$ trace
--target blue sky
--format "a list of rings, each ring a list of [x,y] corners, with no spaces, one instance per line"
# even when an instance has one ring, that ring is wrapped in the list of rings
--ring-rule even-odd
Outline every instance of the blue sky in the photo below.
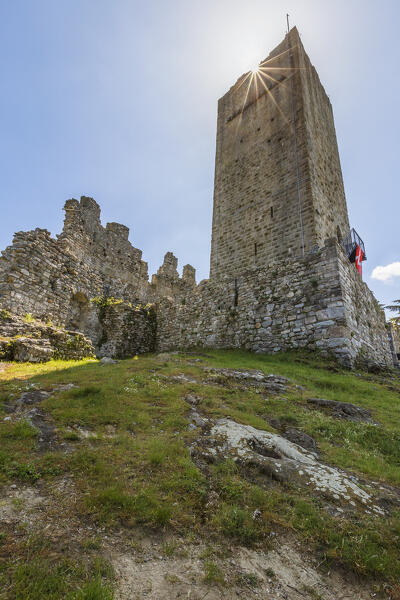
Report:
[[[400,207],[397,179],[400,168],[400,86],[398,72],[400,49],[398,30],[400,3],[396,0],[287,0],[283,2],[264,0],[75,0],[0,0],[0,54],[2,89],[0,96],[1,137],[0,142],[1,192],[0,249],[11,243],[13,232],[41,227],[58,234],[62,227],[62,205],[67,198],[91,195],[101,204],[103,222],[118,221],[131,227],[130,241],[142,250],[151,274],[158,268],[166,251],[171,250],[178,256],[180,267],[189,262],[197,268],[198,280],[208,276],[215,146],[217,101],[240,75],[266,56],[285,34],[285,14],[289,11],[292,24],[298,27],[305,46],[332,101],[351,222],[365,241],[369,261],[364,264],[365,278],[379,300],[387,303],[400,296]],[[376,273],[381,279],[370,278],[374,267],[394,265]]]

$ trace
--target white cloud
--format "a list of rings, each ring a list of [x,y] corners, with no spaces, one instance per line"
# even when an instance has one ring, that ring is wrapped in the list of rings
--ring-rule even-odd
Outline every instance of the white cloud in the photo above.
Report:
[[[394,262],[385,266],[379,266],[375,267],[371,275],[372,278],[381,281],[385,282],[389,281],[395,277],[400,277],[400,262]]]

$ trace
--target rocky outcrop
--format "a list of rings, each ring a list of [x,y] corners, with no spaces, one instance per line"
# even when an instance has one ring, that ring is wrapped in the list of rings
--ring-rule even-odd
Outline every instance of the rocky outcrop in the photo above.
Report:
[[[215,422],[208,433],[201,435],[191,448],[192,455],[210,463],[231,459],[246,468],[256,469],[263,475],[274,480],[306,489],[324,498],[337,505],[339,511],[357,509],[381,515],[385,514],[382,505],[381,498],[377,498],[377,491],[371,486],[361,482],[355,477],[342,470],[328,465],[319,460],[316,453],[309,451],[281,436],[224,418]]]
[[[273,394],[284,393],[286,390],[289,383],[288,379],[284,377],[271,374],[265,374],[261,371],[252,369],[247,370],[243,369],[217,368],[208,368],[207,370],[210,374],[210,380],[214,383],[226,383],[230,380],[244,386],[252,386],[261,387],[265,392],[269,392]]]
[[[322,409],[331,414],[334,418],[343,419],[355,422],[359,422],[372,423],[371,412],[368,410],[350,403],[341,402],[318,398],[309,398],[307,401],[310,405],[318,409]]]
[[[81,332],[73,332],[34,320],[29,314],[24,318],[13,315],[3,310],[0,314],[0,360],[13,360],[19,362],[45,362],[52,359],[77,360],[87,357],[94,356],[94,348],[91,342]]]

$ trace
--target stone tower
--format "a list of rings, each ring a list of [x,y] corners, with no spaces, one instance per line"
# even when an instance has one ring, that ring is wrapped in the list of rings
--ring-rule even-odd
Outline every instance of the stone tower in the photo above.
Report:
[[[210,278],[215,279],[226,275],[233,278],[248,270],[291,258],[301,257],[317,246],[322,247],[326,239],[336,237],[340,240],[349,233],[349,223],[331,103],[303,47],[297,29],[293,28],[285,38],[260,65],[258,74],[244,74],[228,92],[219,99]]]

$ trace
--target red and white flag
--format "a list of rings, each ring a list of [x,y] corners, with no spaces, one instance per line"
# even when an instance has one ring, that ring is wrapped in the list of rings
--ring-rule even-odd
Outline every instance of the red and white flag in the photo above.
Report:
[[[356,253],[355,263],[357,270],[359,271],[361,278],[362,276],[362,268],[363,252],[360,246],[358,245],[357,244]]]

